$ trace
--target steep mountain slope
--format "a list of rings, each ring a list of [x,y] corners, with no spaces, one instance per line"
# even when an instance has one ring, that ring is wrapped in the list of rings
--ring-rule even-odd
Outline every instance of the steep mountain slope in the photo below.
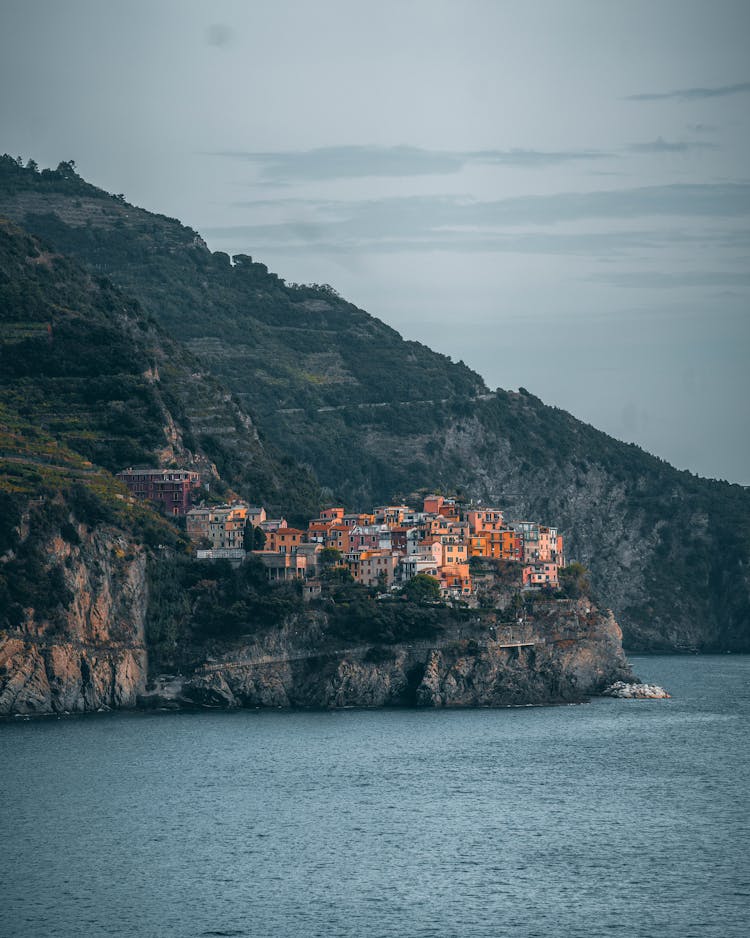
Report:
[[[126,466],[140,463],[196,467],[221,492],[225,487],[224,475],[249,498],[265,500],[277,507],[288,507],[292,473],[264,447],[250,418],[226,390],[210,375],[205,374],[198,362],[104,277],[89,275],[70,259],[55,253],[7,222],[0,221],[0,405],[4,410],[6,427],[13,423],[13,415],[48,433],[57,443],[113,473]],[[308,511],[316,505],[317,488],[303,473],[295,472],[292,507]],[[12,433],[4,435],[2,456],[13,455]]]
[[[148,581],[146,564],[163,562],[186,547],[178,530],[148,507],[132,501],[111,473],[131,463],[192,465],[217,489],[227,488],[214,463],[231,460],[232,483],[247,493],[261,492],[271,500],[282,492],[286,504],[290,481],[286,469],[264,450],[247,415],[213,378],[201,374],[198,364],[105,278],[91,276],[70,259],[56,254],[10,223],[0,220],[0,714],[89,710],[134,705],[145,684],[147,669],[147,624],[163,601],[158,585]],[[305,497],[304,474],[296,473],[300,498]],[[318,490],[310,486],[313,505]]]
[[[58,256],[12,224],[0,220],[0,715],[76,712],[149,704],[148,678],[167,668],[187,705],[316,706],[380,705],[473,706],[580,699],[629,674],[615,620],[592,611],[589,600],[580,600],[577,613],[567,601],[542,603],[543,625],[534,631],[532,603],[525,603],[525,648],[498,646],[497,629],[509,631],[505,611],[437,608],[396,598],[385,604],[356,584],[339,583],[335,595],[306,602],[297,583],[271,585],[257,557],[236,570],[226,563],[196,563],[179,528],[148,506],[131,498],[110,472],[125,461],[180,462],[198,466],[215,487],[223,483],[203,449],[185,447],[193,431],[180,405],[186,368],[196,363],[104,278],[90,276],[70,258]],[[258,469],[275,468],[244,418],[245,439],[237,444]],[[199,401],[211,398],[215,384],[192,373]],[[514,609],[508,641],[519,641]],[[233,482],[248,482],[241,472]]]
[[[567,537],[568,553],[590,565],[601,601],[613,607],[631,648],[750,650],[750,494],[742,487],[707,481],[676,470],[634,446],[622,444],[524,392],[488,391],[478,375],[417,343],[403,341],[392,329],[338,297],[330,288],[290,286],[249,258],[210,253],[196,232],[173,220],[141,210],[82,181],[69,163],[40,173],[6,157],[0,164],[0,211],[133,292],[151,315],[187,344],[203,365],[227,384],[242,405],[254,413],[260,430],[291,458],[310,468],[329,495],[359,507],[408,493],[418,487],[437,488],[508,505],[514,516],[535,516],[559,525]]]

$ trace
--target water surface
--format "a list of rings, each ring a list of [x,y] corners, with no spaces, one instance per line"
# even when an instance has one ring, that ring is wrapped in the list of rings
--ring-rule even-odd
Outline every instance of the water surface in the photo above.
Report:
[[[642,938],[732,937],[748,935],[748,783],[750,762],[746,740],[750,704],[750,657],[656,658],[634,659],[640,677],[664,684],[675,695],[671,701],[598,700],[582,706],[466,711],[347,711],[316,713],[119,714],[44,721],[16,721],[0,725],[0,936],[180,936],[381,936],[385,938],[636,935]]]

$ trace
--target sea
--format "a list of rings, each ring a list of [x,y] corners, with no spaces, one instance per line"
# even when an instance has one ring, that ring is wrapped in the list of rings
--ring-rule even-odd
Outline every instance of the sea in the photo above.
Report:
[[[632,658],[640,679],[664,685],[673,696],[668,700],[598,699],[572,706],[443,711],[407,710],[284,712],[117,713],[53,719],[17,719],[0,724],[0,935],[4,938],[279,936],[418,938],[630,936],[634,938],[731,938],[750,935],[750,831],[749,778],[750,657],[730,656]]]

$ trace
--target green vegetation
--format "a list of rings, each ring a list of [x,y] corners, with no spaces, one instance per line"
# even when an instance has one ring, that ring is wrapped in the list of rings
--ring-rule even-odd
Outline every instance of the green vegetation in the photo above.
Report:
[[[266,535],[262,528],[248,524],[246,528],[243,543],[244,550],[248,552],[264,549],[266,540]]]
[[[179,668],[191,659],[202,660],[209,648],[239,641],[260,639],[272,629],[297,617],[303,624],[306,616],[325,615],[317,621],[328,624],[318,643],[322,652],[327,646],[340,647],[342,642],[354,645],[366,643],[391,644],[431,638],[469,613],[439,604],[433,605],[421,595],[418,599],[394,598],[378,599],[378,591],[355,583],[344,567],[331,566],[322,597],[305,603],[299,581],[271,585],[267,580],[265,569],[259,559],[250,558],[236,569],[224,561],[198,563],[176,552],[164,552],[154,558],[149,568],[149,606],[147,618],[147,639],[154,668]],[[335,576],[341,570],[347,577]]]
[[[284,512],[292,523],[305,519],[325,498],[362,508],[420,488],[458,488],[471,497],[508,504],[526,516],[557,525],[566,536],[566,552],[586,561],[598,600],[614,606],[632,648],[698,630],[700,648],[747,650],[750,646],[750,496],[745,488],[698,479],[628,444],[620,443],[525,391],[488,393],[479,375],[418,343],[404,341],[394,330],[341,298],[330,286],[289,284],[249,257],[211,253],[194,230],[131,205],[84,182],[71,162],[41,172],[8,157],[0,159],[0,211],[88,266],[92,293],[111,305],[84,340],[99,359],[98,373],[85,374],[74,350],[82,335],[73,313],[82,296],[60,299],[51,337],[62,346],[65,376],[58,375],[47,332],[49,291],[67,265],[39,247],[20,283],[0,273],[9,314],[1,322],[3,344],[19,350],[18,363],[5,358],[11,371],[0,401],[82,458],[106,467],[153,451],[159,440],[159,414],[170,413],[187,441],[215,463],[229,488]],[[141,350],[129,367],[126,343],[109,333],[118,318]],[[158,358],[159,382],[140,381],[153,359]],[[191,356],[156,327],[155,321],[190,348]],[[139,301],[134,304],[101,278],[103,274]],[[242,422],[251,412],[261,441]],[[91,390],[72,381],[92,378]],[[39,375],[31,366],[39,354]]]
[[[0,491],[0,542],[6,550],[13,550],[13,555],[0,565],[0,629],[16,629],[22,625],[26,617],[25,610],[33,607],[37,621],[49,620],[53,628],[62,621],[61,617],[73,597],[66,585],[62,567],[57,565],[50,566],[46,554],[49,531],[69,524],[67,514],[61,504],[51,501],[36,504],[28,516],[28,535],[21,543],[17,540],[15,526],[21,521],[21,507],[19,498]]]
[[[439,602],[441,598],[440,587],[439,581],[430,575],[419,573],[406,583],[402,590],[403,594],[409,601],[414,603],[433,602]]]
[[[577,562],[572,562],[565,567],[559,569],[558,573],[560,588],[559,592],[562,597],[572,599],[577,599],[583,596],[590,595],[591,589],[591,585],[588,576],[588,571],[585,566]]]
[[[67,455],[114,472],[129,465],[159,463],[169,442],[175,448],[174,460],[179,462],[181,446],[213,463],[235,491],[278,510],[283,507],[292,519],[311,514],[318,508],[319,492],[310,472],[296,466],[288,455],[277,456],[259,441],[253,425],[238,403],[212,377],[201,375],[197,361],[173,341],[142,310],[139,304],[116,289],[106,277],[87,275],[74,261],[55,253],[14,226],[0,220],[0,456],[19,455],[13,437],[15,423],[43,431],[53,447],[45,456],[56,457],[55,447],[62,447]],[[175,445],[166,435],[172,425],[180,435]]]
[[[105,475],[95,476],[82,480],[61,475],[50,477],[40,476],[34,480],[34,497],[30,500],[27,491],[10,488],[7,484],[0,487],[0,555],[5,555],[0,567],[0,628],[18,628],[24,621],[27,609],[32,609],[36,622],[50,622],[53,628],[61,623],[63,614],[74,597],[66,585],[62,561],[50,555],[51,542],[58,534],[73,550],[81,546],[80,524],[89,529],[107,524],[134,542],[154,548],[161,546],[182,553],[188,548],[179,531],[167,521],[144,505],[130,503],[123,498],[120,486]],[[0,463],[0,484],[7,480]],[[25,529],[25,536],[19,536],[22,523]]]
[[[282,451],[280,483],[291,481],[286,490],[293,503],[285,507],[292,519],[311,512],[317,491],[301,465],[314,466],[316,478],[349,503],[388,499],[394,490],[408,490],[419,477],[427,486],[440,482],[421,453],[404,460],[398,451],[377,453],[362,461],[358,438],[366,425],[404,436],[438,431],[454,411],[452,401],[470,398],[486,389],[478,374],[417,342],[405,342],[395,330],[339,297],[329,285],[290,285],[245,255],[235,256],[233,265],[225,254],[210,254],[196,232],[171,219],[145,212],[83,182],[70,165],[40,173],[8,157],[0,159],[0,212],[4,195],[13,197],[17,220],[30,230],[109,277],[139,300],[145,310],[190,348],[229,387],[241,405],[256,416],[265,446]],[[233,449],[208,432],[201,440],[225,478],[236,478],[242,471],[243,459],[232,459]]]
[[[147,618],[147,640],[156,662],[162,665],[173,665],[188,655],[190,647],[203,646],[207,643],[233,641],[240,637],[256,637],[281,624],[286,617],[303,611],[300,585],[295,583],[274,585],[268,583],[264,567],[258,559],[250,558],[238,568],[233,568],[227,561],[200,562],[172,553],[166,552],[152,560],[149,571],[149,606]]]
[[[350,579],[328,587],[328,595],[312,602],[311,606],[325,611],[329,621],[330,636],[339,642],[346,641],[356,644],[369,643],[406,643],[435,637],[444,627],[455,625],[456,620],[467,614],[464,610],[456,610],[443,604],[433,605],[425,604],[424,598],[414,599],[391,597],[381,598],[378,589],[361,586]]]

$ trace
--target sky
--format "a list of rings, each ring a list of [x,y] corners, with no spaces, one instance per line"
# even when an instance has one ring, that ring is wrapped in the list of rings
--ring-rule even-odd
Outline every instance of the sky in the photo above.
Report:
[[[72,158],[86,179],[141,206],[176,217],[200,231],[212,249],[253,255],[288,281],[327,283],[401,332],[477,369],[491,388],[526,388],[549,403],[697,474],[750,485],[750,2],[639,0],[441,0],[196,2],[192,0],[0,0],[0,150],[49,166]]]

